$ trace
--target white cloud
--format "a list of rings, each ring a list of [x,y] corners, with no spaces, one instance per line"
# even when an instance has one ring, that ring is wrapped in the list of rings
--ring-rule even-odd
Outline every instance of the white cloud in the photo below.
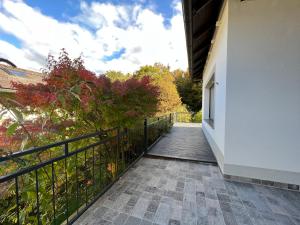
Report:
[[[170,65],[172,69],[180,68],[186,69],[187,65],[184,30],[183,21],[180,2],[176,1],[172,4],[174,14],[170,21],[170,26],[164,27],[164,17],[148,8],[145,8],[140,5],[115,5],[107,3],[98,3],[94,2],[90,4],[83,2],[81,4],[81,13],[67,22],[63,22],[42,14],[39,10],[32,8],[20,0],[1,0],[2,4],[0,8],[0,30],[16,37],[21,43],[21,47],[18,48],[5,41],[0,41],[1,55],[10,59],[20,67],[38,70],[42,67],[49,52],[56,56],[59,52],[61,48],[65,48],[72,57],[78,57],[82,52],[87,67],[92,70],[98,72],[103,72],[109,70],[120,70],[126,72],[132,72],[137,69],[142,65],[158,62]],[[125,52],[120,58],[109,61],[102,60],[104,56],[108,56],[124,47]]]

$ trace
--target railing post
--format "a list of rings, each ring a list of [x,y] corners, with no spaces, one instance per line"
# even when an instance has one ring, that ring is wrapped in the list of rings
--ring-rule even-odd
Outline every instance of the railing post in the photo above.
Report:
[[[18,177],[19,176],[15,177],[15,182],[16,198],[16,203],[17,219],[17,224],[20,225],[20,215],[19,200],[19,188],[18,181]]]
[[[69,148],[68,143],[65,143],[64,146],[64,151],[66,157],[69,153]]]
[[[128,128],[124,128],[124,132],[125,140],[127,140],[126,145],[125,143],[125,149],[128,148],[129,142]],[[125,162],[124,147],[124,146],[122,146],[121,149],[121,154],[122,162],[124,166],[124,168],[126,163]],[[124,145],[124,143],[122,144]]]
[[[65,191],[66,197],[65,195],[66,199],[66,220],[68,225],[69,223],[69,210],[68,193],[68,181],[67,164],[67,157],[64,160],[65,168],[64,166],[65,178]],[[68,155],[69,153],[69,147],[68,143],[69,142],[65,143],[64,148],[64,152],[65,156],[69,156]]]
[[[174,123],[178,122],[177,121],[177,112],[175,112],[174,115]]]
[[[121,148],[120,141],[120,129],[118,126],[117,131],[117,145],[116,160],[116,166],[115,164],[116,175],[118,174],[119,160],[120,146]]]
[[[148,129],[147,128],[148,124],[147,121],[147,117],[144,121],[144,153],[146,153],[148,148]]]

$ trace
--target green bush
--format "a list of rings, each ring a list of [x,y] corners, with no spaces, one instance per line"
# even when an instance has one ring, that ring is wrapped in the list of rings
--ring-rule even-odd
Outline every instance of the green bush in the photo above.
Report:
[[[202,123],[202,111],[197,112],[194,116],[193,118],[192,116],[192,122],[195,123]]]
[[[197,112],[194,116],[190,113],[186,112],[177,112],[176,115],[176,122],[189,123],[202,123],[202,111]]]

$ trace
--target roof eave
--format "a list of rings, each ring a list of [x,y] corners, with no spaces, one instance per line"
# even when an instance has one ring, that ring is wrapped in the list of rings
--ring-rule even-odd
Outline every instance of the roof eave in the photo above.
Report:
[[[187,51],[188,61],[189,71],[192,76],[192,21],[192,16],[191,11],[192,13],[192,7],[191,0],[182,0],[182,7],[184,23],[185,30],[186,42]]]

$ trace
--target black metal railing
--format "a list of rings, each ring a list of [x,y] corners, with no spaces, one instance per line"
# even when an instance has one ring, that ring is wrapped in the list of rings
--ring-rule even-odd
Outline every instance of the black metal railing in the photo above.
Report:
[[[115,128],[102,132],[98,132],[27,150],[0,157],[0,166],[4,168],[14,168],[14,171],[9,171],[4,175],[0,177],[0,224],[71,224],[92,204],[132,165],[173,125],[173,114],[170,115],[143,121],[133,128],[123,129]]]

